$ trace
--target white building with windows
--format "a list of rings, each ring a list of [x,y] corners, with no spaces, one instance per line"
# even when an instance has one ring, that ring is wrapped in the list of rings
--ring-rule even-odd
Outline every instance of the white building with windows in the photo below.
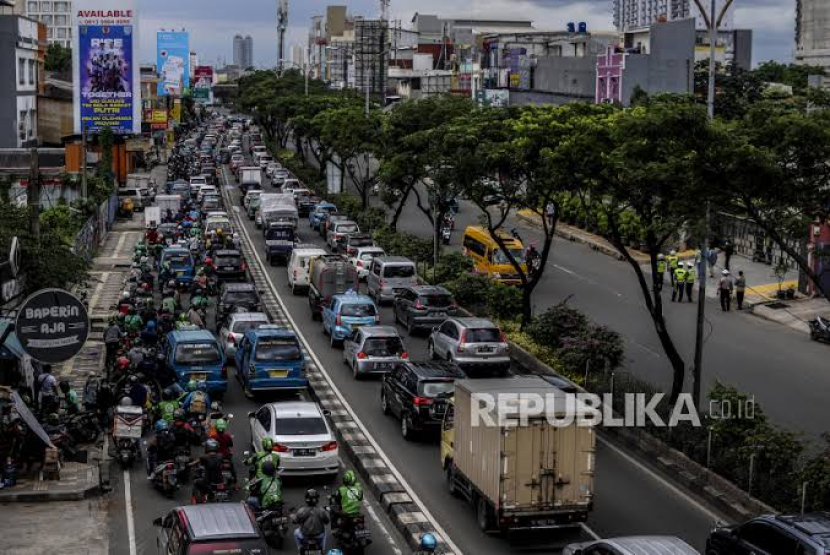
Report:
[[[18,0],[14,12],[42,22],[47,26],[47,40],[49,44],[57,43],[71,49],[72,35],[72,0]]]
[[[696,18],[696,29],[701,30],[706,28],[704,21],[693,0],[613,0],[613,21],[618,31],[625,32],[648,28],[653,23],[673,21],[692,17]],[[734,2],[727,11],[720,25],[720,30],[733,30],[734,12]],[[725,0],[716,0],[716,10],[720,11]],[[707,0],[704,4],[707,8],[711,3]]]
[[[0,74],[10,78],[0,79],[0,148],[22,148],[36,145],[38,140],[37,121],[37,102],[39,66],[38,54],[39,42],[37,21],[23,16],[9,14],[0,16]]]

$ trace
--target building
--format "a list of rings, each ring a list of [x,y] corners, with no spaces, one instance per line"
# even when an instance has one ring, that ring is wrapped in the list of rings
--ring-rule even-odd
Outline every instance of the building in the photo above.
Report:
[[[386,94],[388,67],[387,23],[381,20],[372,20],[360,18],[356,18],[354,22],[354,44],[353,48],[354,60],[354,87],[371,95],[382,96]]]
[[[675,21],[652,24],[645,34],[641,31],[624,33],[623,46],[608,46],[605,52],[597,57],[596,103],[619,103],[625,106],[629,105],[633,93],[638,88],[649,94],[668,93],[691,94],[694,88],[693,79],[696,31],[693,19],[684,19]]]
[[[729,29],[717,31],[715,58],[717,64],[734,67],[746,71],[752,70],[752,49],[753,31],[746,29]],[[702,30],[696,30],[695,62],[708,60],[710,55],[710,44],[708,31]]]
[[[195,73],[195,68],[199,66],[199,59],[197,53],[192,50],[189,54],[189,72],[190,82],[192,83],[194,79]]]
[[[74,124],[72,82],[64,80],[59,75],[47,73],[44,80],[44,86],[38,97],[37,124],[39,143],[44,146],[61,147],[66,138],[74,135]]]
[[[251,36],[244,36],[238,34],[233,37],[233,65],[243,69],[247,69],[253,66],[253,40]]]
[[[13,11],[19,15],[24,15],[32,19],[38,20],[46,25],[46,36],[49,44],[56,43],[71,49],[72,35],[72,0],[18,0]]]
[[[700,30],[705,29],[706,25],[696,5],[694,0],[613,0],[612,8],[614,24],[618,31],[625,32],[646,28],[653,23],[675,21],[693,17],[697,20],[696,26]],[[723,19],[720,26],[721,29],[732,29],[734,18],[734,2],[728,10]],[[716,10],[720,10],[726,0],[716,0]],[[703,3],[707,8],[711,4],[708,0]]]
[[[41,61],[40,26],[38,22],[30,18],[18,15],[0,15],[0,67],[4,76],[0,81],[0,148],[16,148],[34,146],[38,143],[37,114],[37,94],[39,90],[41,75]]]
[[[821,66],[830,72],[830,4],[825,0],[797,0],[796,9],[796,44],[795,61],[799,64]]]
[[[298,43],[294,43],[291,47],[291,61],[293,66],[297,68],[304,68],[306,63],[306,58],[305,54],[306,50],[302,45]]]

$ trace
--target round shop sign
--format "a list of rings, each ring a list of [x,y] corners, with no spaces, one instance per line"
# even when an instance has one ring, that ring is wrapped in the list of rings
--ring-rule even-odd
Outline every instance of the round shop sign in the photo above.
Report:
[[[68,360],[77,354],[83,346],[88,336],[90,327],[88,314],[86,308],[80,300],[65,290],[57,289],[44,289],[33,294],[26,299],[18,311],[15,327],[15,332],[24,351],[33,358],[44,363],[58,363]]]

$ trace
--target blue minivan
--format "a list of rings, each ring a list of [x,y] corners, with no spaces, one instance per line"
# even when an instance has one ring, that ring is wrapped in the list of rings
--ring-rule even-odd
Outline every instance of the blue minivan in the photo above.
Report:
[[[264,325],[246,332],[240,341],[235,354],[236,372],[245,392],[249,396],[258,391],[268,391],[304,389],[309,385],[304,373],[305,367],[305,358],[295,333],[290,330],[271,325]]]
[[[227,390],[227,371],[225,367],[225,358],[220,344],[216,337],[209,330],[199,330],[177,331],[170,332],[167,336],[167,348],[166,363],[175,371],[179,385],[185,390],[189,381],[205,382],[207,391],[211,395],[217,395],[221,397]]]
[[[330,335],[332,346],[340,344],[358,328],[362,326],[377,325],[380,321],[380,313],[374,302],[369,296],[358,294],[352,291],[339,295],[334,295],[328,303],[322,308],[322,316],[324,332]]]
[[[168,247],[162,251],[159,261],[159,272],[162,269],[165,263],[169,263],[173,275],[178,283],[188,285],[193,282],[195,275],[195,262],[191,253],[188,249],[181,247]]]

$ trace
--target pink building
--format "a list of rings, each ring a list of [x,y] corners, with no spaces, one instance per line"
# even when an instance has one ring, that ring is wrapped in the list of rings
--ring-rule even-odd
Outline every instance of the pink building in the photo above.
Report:
[[[623,102],[621,85],[625,66],[625,53],[620,51],[614,46],[608,46],[604,54],[600,54],[597,58],[597,75],[595,99],[596,104],[612,102],[621,103]]]

